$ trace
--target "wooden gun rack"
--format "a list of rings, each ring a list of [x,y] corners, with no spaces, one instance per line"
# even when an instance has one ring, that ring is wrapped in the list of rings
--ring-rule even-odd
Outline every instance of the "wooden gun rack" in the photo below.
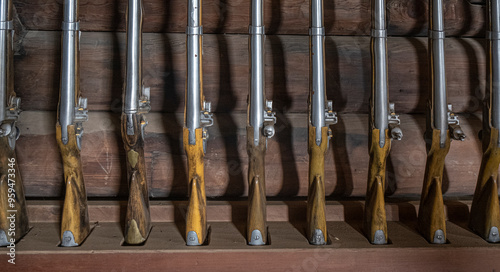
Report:
[[[128,192],[119,120],[124,77],[126,1],[84,1],[80,2],[81,52],[81,92],[88,99],[89,119],[85,124],[81,153],[93,230],[81,247],[58,248],[61,208],[64,189],[62,165],[55,137],[55,127],[59,85],[61,1],[15,1],[15,90],[22,99],[19,126],[22,134],[16,146],[19,165],[27,196],[31,230],[16,246],[16,266],[8,266],[8,248],[0,248],[0,266],[21,271],[62,269],[101,270],[181,270],[232,271],[256,268],[264,271],[389,270],[448,270],[453,271],[500,270],[500,245],[487,243],[466,227],[482,155],[481,143],[477,136],[482,126],[482,104],[486,85],[485,28],[485,7],[462,0],[445,0],[446,60],[448,100],[460,116],[462,128],[468,137],[466,141],[452,146],[446,160],[443,190],[447,215],[448,245],[430,245],[416,230],[416,218],[425,166],[426,151],[423,137],[429,73],[427,53],[427,0],[388,0],[389,94],[400,116],[404,139],[393,143],[388,162],[386,197],[389,245],[372,246],[360,231],[368,170],[368,122],[370,83],[370,1],[325,0],[326,62],[327,94],[339,116],[325,161],[326,212],[330,245],[310,246],[305,236],[307,183],[308,178],[307,127],[309,0],[265,1],[266,49],[265,61],[266,91],[277,112],[276,136],[269,140],[266,160],[267,212],[271,242],[269,246],[251,247],[246,245],[245,234],[247,195],[246,114],[248,87],[248,30],[250,4],[246,1],[203,0],[204,58],[204,94],[214,110],[214,126],[210,127],[205,164],[206,193],[208,198],[207,217],[211,227],[209,245],[199,247],[186,247],[183,229],[188,188],[185,155],[182,148],[182,122],[184,106],[186,0],[145,0],[143,47],[143,78],[151,90],[151,112],[147,116],[145,152],[151,202],[152,231],[144,246],[122,246],[125,202]]]

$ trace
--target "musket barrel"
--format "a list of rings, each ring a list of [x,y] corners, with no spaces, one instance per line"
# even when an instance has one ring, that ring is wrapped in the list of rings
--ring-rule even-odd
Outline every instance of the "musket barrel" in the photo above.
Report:
[[[13,28],[12,21],[12,1],[8,0],[0,0],[0,21],[1,25],[0,40],[0,122],[2,122],[6,119],[7,101],[9,93],[9,80],[8,76],[9,62],[9,50],[12,50],[10,43],[12,36],[11,32]]]
[[[143,15],[142,0],[129,0],[127,18],[127,53],[126,76],[125,97],[124,112],[127,114],[133,114],[138,112],[139,105],[139,96],[142,92],[142,63],[141,59],[142,49],[142,17]]]
[[[188,26],[195,27],[201,26],[202,22],[201,12],[202,2],[201,0],[189,0],[188,7]]]
[[[446,138],[446,132],[448,128],[448,118],[447,114],[448,110],[447,104],[446,91],[445,61],[444,56],[444,46],[445,32],[444,34],[443,4],[442,0],[430,0],[431,12],[429,18],[430,22],[429,35],[429,45],[431,69],[432,72],[431,77],[432,109],[433,113],[433,128],[440,130],[441,138],[440,142],[443,144]]]
[[[64,4],[63,17],[65,22],[76,22],[78,19],[79,14],[78,13],[78,0],[66,0]]]
[[[491,126],[495,128],[500,129],[500,40],[500,0],[490,0],[489,5],[490,12],[489,23],[489,31],[488,35],[490,46],[489,54],[490,60],[490,84],[489,88],[490,92],[490,99],[491,107],[490,105],[491,115]]]
[[[263,26],[264,24],[263,22],[264,6],[263,0],[252,0],[251,6],[252,19],[251,24],[252,22],[252,26]]]
[[[265,32],[263,22],[263,0],[252,0],[252,24],[249,28],[250,56],[251,67],[250,76],[250,88],[248,121],[250,126],[254,127],[254,144],[256,147],[259,143],[259,137],[262,132],[261,129],[263,127],[264,119],[264,87],[265,83],[264,74],[264,48]]]
[[[201,127],[201,114],[200,116],[203,95],[202,92],[202,80],[201,76],[202,72],[202,50],[201,37],[203,33],[202,28],[201,7],[202,3],[201,0],[189,0],[188,13],[188,24],[186,32],[187,36],[187,74],[186,97],[185,125],[189,130],[189,144],[196,144],[195,130]]]
[[[387,80],[387,65],[386,42],[384,38],[377,37],[372,40],[373,54],[373,82],[373,90],[374,124],[375,128],[380,129],[384,136],[380,136],[382,140],[385,136],[385,131],[388,127],[388,95],[387,91],[388,87]]]
[[[325,126],[325,107],[326,95],[325,74],[324,51],[324,43],[325,37],[324,37],[323,14],[323,0],[311,0],[311,11],[310,34],[310,42],[311,84],[311,123],[316,129],[316,144],[321,146],[322,138],[321,128]]]
[[[387,56],[387,51],[386,42],[387,44],[385,1],[383,0],[374,0],[372,3],[372,36],[371,40],[372,52],[372,95],[374,127],[380,130],[380,140],[379,144],[382,148],[385,143],[386,130],[388,129],[388,95]]]
[[[431,14],[429,24],[431,30],[436,31],[444,31],[444,27],[443,8],[443,1],[441,0],[430,0],[430,4]]]
[[[489,20],[490,26],[490,31],[495,32],[499,32],[500,30],[500,4],[498,0],[490,0],[490,16]]]
[[[59,103],[59,124],[61,125],[62,135],[62,141],[66,144],[68,140],[68,126],[73,124],[75,113],[76,100],[78,89],[78,70],[79,34],[78,11],[78,0],[65,0],[63,15],[64,19],[62,25],[62,46],[60,100]]]
[[[372,29],[379,30],[385,30],[386,28],[386,20],[385,11],[386,9],[385,0],[377,0],[375,1],[371,1],[372,3]]]
[[[310,3],[311,9],[311,27],[323,27],[323,0],[311,0],[311,5]]]
[[[498,0],[490,0],[490,6],[489,4],[490,14],[489,20],[490,30],[492,32],[499,32],[500,30],[500,4]]]

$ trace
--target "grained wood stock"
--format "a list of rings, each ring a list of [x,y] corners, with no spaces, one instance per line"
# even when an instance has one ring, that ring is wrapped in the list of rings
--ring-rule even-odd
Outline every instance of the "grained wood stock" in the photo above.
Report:
[[[140,114],[133,114],[133,127],[134,135],[127,135],[127,115],[122,113],[122,128],[121,132],[126,154],[127,173],[129,188],[129,195],[126,218],[124,237],[127,244],[141,244],[147,239],[150,229],[150,221],[149,200],[144,153],[143,125],[146,125]]]
[[[385,145],[381,148],[379,144],[380,136],[380,129],[372,129],[371,134],[371,140],[369,144],[369,151],[370,157],[368,179],[364,215],[363,227],[365,234],[370,242],[374,244],[384,244],[388,242],[386,215],[384,195],[385,187],[386,164],[386,160],[391,148],[391,142],[388,129],[385,133]]]
[[[83,177],[82,165],[80,155],[80,149],[78,148],[74,125],[68,126],[68,141],[66,145],[62,142],[61,127],[58,123],[56,126],[56,137],[61,153],[64,171],[64,179],[66,187],[63,209],[61,227],[61,241],[66,244],[71,245],[81,245],[90,232],[89,219],[87,207],[87,199]],[[75,241],[63,241],[63,239],[72,239],[64,234],[70,231]]]
[[[29,229],[29,225],[25,199],[24,188],[21,177],[15,152],[9,145],[7,136],[0,138],[0,209],[0,233],[0,246],[5,246],[10,244],[12,238],[16,242],[26,234]],[[9,198],[15,200],[14,202],[9,202]],[[3,238],[7,238],[4,242]]]
[[[491,128],[490,135],[483,135],[483,139],[486,143],[487,147],[483,155],[479,174],[475,191],[471,208],[469,225],[471,229],[478,233],[482,237],[489,242],[500,242],[499,232],[500,224],[500,210],[498,194],[498,173],[500,161],[500,148],[498,144],[499,130],[495,128]]]
[[[440,131],[435,128],[432,132],[432,139],[431,146],[428,152],[425,172],[420,204],[418,215],[418,227],[423,237],[431,243],[446,243],[446,229],[444,205],[442,193],[442,181],[445,162],[445,158],[449,151],[451,141],[449,132],[448,130],[444,147],[441,147],[440,142]]]
[[[186,242],[190,245],[201,245],[205,243],[207,232],[206,209],[206,199],[204,177],[204,161],[203,138],[203,128],[195,129],[196,145],[189,145],[189,128],[183,128],[183,138],[184,148],[187,155],[188,163],[188,174],[189,188],[190,192],[186,223]]]
[[[247,243],[253,242],[254,245],[263,245],[267,244],[266,207],[265,168],[266,138],[262,135],[260,135],[258,147],[254,145],[253,137],[254,133],[254,128],[250,126],[247,126],[247,150],[249,158],[248,178],[249,186],[249,201],[247,223]]]
[[[322,135],[322,141],[320,146],[317,145],[315,141],[316,137],[316,128],[310,125],[309,128],[308,140],[309,146],[308,150],[309,154],[309,178],[307,216],[308,223],[307,236],[309,243],[317,245],[326,243],[327,239],[326,219],[325,210],[325,188],[324,184],[325,168],[325,157],[327,150],[329,138],[328,135],[328,127],[323,127],[321,131]]]

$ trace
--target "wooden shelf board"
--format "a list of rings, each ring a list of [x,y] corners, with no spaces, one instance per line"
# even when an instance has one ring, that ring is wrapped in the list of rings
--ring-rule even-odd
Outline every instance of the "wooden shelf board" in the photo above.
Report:
[[[478,270],[491,271],[500,268],[500,244],[490,244],[466,228],[470,201],[446,200],[448,245],[431,245],[416,231],[416,218],[418,211],[418,201],[401,201],[389,198],[386,206],[390,244],[381,246],[371,245],[361,232],[363,202],[354,200],[338,201],[327,201],[328,229],[330,244],[323,246],[309,246],[305,234],[306,201],[267,201],[268,223],[271,245],[259,247],[248,246],[245,239],[246,201],[207,201],[207,216],[211,230],[209,245],[198,247],[187,247],[184,240],[185,209],[188,204],[184,201],[151,201],[152,228],[146,244],[139,246],[122,246],[123,236],[122,226],[126,201],[89,201],[89,213],[95,227],[81,247],[69,248],[58,247],[60,228],[59,222],[61,201],[28,201],[32,230],[16,244],[16,266],[7,266],[8,271],[52,271],[56,270],[87,271],[123,271],[148,269],[148,271],[182,271],[198,269],[205,271],[246,271],[250,269],[260,269],[264,271],[328,271],[335,269],[357,271],[375,270],[420,271],[427,269],[432,270],[465,271]],[[8,248],[0,248],[0,263],[8,261]]]
[[[492,270],[500,268],[500,244],[489,244],[461,226],[450,222],[447,223],[449,244],[441,245],[429,245],[415,230],[412,224],[388,221],[388,232],[392,244],[381,246],[371,245],[359,231],[359,223],[328,222],[328,229],[332,243],[321,247],[309,245],[302,232],[302,226],[288,222],[269,222],[269,231],[271,235],[271,245],[259,247],[247,246],[241,228],[229,222],[211,222],[210,245],[198,247],[186,247],[182,227],[175,223],[154,223],[149,238],[144,246],[121,246],[122,238],[122,231],[119,223],[99,223],[81,247],[63,248],[57,246],[59,239],[59,227],[57,223],[34,223],[31,231],[16,246],[16,269],[37,269],[37,271],[54,271],[54,267],[67,270],[125,271],[147,267],[149,271],[163,270],[180,271],[187,269],[202,268],[206,271],[244,271],[253,268],[265,269],[265,271],[309,271],[329,269],[364,270],[419,270],[430,269],[434,270],[444,269],[449,271]],[[7,262],[6,248],[1,248],[0,262]]]

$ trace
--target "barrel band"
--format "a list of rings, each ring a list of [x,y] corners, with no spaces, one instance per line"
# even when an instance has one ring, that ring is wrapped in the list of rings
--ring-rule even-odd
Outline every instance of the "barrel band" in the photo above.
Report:
[[[12,20],[10,21],[0,21],[0,30],[12,30],[14,29],[13,25],[13,21]]]
[[[191,27],[193,26],[187,26],[186,29],[186,34],[189,35],[202,35],[203,33],[203,26],[197,26]]]
[[[500,32],[496,31],[487,31],[487,38],[490,40],[500,40]]]
[[[445,39],[445,33],[446,32],[442,31],[429,30],[429,34],[428,34],[430,38],[435,39]]]
[[[63,20],[62,25],[62,30],[67,31],[79,31],[79,22],[64,22]]]
[[[250,25],[249,28],[249,34],[254,35],[252,34],[259,35],[265,35],[265,26],[254,26]]]
[[[386,38],[387,36],[387,30],[385,29],[371,29],[371,37],[378,38]]]
[[[310,27],[309,30],[309,35],[312,36],[323,36],[325,35],[325,31],[324,27]]]

